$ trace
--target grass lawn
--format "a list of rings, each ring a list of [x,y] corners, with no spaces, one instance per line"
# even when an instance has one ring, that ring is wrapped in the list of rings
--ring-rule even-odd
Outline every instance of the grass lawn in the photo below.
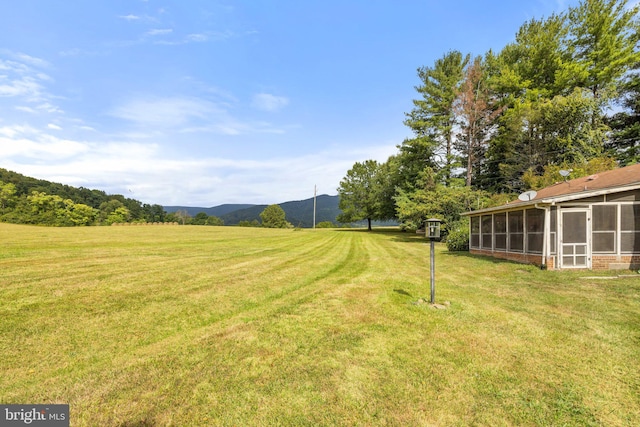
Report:
[[[535,267],[449,252],[437,244],[436,264],[436,300],[451,302],[445,311],[415,301],[429,297],[429,244],[419,236],[392,231],[370,232],[347,230],[281,230],[229,227],[179,226],[50,228],[0,224],[0,403],[69,403],[72,426],[158,426],[367,425],[410,426],[452,425],[633,426],[640,420],[640,276],[609,279],[592,278],[614,273],[540,271]]]

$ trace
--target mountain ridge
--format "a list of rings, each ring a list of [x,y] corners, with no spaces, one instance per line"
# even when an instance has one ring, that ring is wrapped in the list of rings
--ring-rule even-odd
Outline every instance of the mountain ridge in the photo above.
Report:
[[[215,216],[219,217],[224,221],[225,225],[236,225],[242,221],[251,221],[256,220],[260,223],[260,213],[269,205],[263,204],[252,205],[250,204],[225,204],[207,208],[203,207],[175,206],[162,206],[167,213],[172,213],[181,210],[186,211],[189,215],[194,216],[199,213],[203,212],[210,216]],[[301,200],[276,203],[284,210],[286,219],[291,224],[298,227],[313,227],[313,198]],[[337,223],[336,218],[341,212],[338,206],[339,202],[339,195],[332,196],[325,194],[316,197],[316,224],[326,221]]]
[[[175,205],[177,206],[163,206],[163,209],[168,213],[173,213],[181,210],[187,212],[190,216],[194,216],[198,213],[203,212],[210,216],[215,216],[220,217],[231,212],[256,206],[255,204],[223,204],[207,208],[203,207],[183,206]]]

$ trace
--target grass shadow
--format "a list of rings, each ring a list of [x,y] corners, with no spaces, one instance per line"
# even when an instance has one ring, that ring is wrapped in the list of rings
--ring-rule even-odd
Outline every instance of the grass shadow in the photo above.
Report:
[[[370,231],[365,228],[356,228],[336,229],[336,231],[341,232],[364,233],[378,234],[382,235],[391,236],[393,241],[402,242],[425,243],[430,241],[423,236],[414,232],[400,230],[398,227],[375,227]]]
[[[412,297],[412,295],[408,292],[402,289],[394,289],[394,293],[395,292],[402,295]]]

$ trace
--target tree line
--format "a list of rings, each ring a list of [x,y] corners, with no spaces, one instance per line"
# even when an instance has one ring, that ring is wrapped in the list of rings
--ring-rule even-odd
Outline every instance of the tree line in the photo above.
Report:
[[[75,187],[33,178],[0,168],[0,221],[24,224],[32,224],[58,226],[103,225],[125,222],[171,222],[177,220],[167,214],[161,205],[153,204],[144,204],[139,201],[119,195],[111,195],[99,190]]]
[[[104,191],[79,188],[29,177],[0,168],[0,221],[22,224],[32,224],[52,226],[76,226],[109,225],[124,223],[155,223],[168,222],[186,225],[198,225],[221,226],[225,224],[221,218],[201,212],[192,217],[184,210],[166,213],[161,205],[153,204],[144,204],[136,200],[119,195],[108,195]],[[285,211],[278,205],[269,205],[260,214],[261,223],[256,220],[240,222],[239,226],[278,228],[293,228],[292,224],[287,221]]]
[[[638,7],[625,0],[583,0],[576,6],[547,18],[530,20],[520,27],[513,41],[498,52],[491,50],[482,55],[474,56],[454,50],[447,52],[431,65],[417,69],[418,83],[412,110],[406,113],[404,122],[413,135],[398,145],[398,153],[382,163],[371,160],[355,163],[339,184],[341,221],[398,219],[404,227],[418,228],[427,217],[438,216],[444,220],[445,234],[459,226],[461,212],[501,204],[523,190],[537,189],[561,179],[559,169],[573,169],[572,178],[640,161],[640,55],[638,49]]]
[[[286,220],[286,214],[283,208],[276,204],[266,206],[259,215],[261,221],[254,219],[250,221],[246,220],[239,221],[237,225],[241,227],[287,228],[293,228],[292,224]],[[179,210],[168,215],[169,217],[176,218],[179,224],[188,225],[201,225],[224,226],[224,220],[216,216],[212,215],[211,216],[204,212],[199,212],[192,218],[186,210]]]

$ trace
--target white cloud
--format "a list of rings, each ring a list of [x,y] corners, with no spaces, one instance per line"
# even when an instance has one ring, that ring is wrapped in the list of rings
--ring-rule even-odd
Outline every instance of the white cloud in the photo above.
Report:
[[[5,127],[0,127],[0,136],[4,136],[9,138],[13,138],[14,136],[19,134],[27,130],[27,128],[23,126],[3,126]]]
[[[64,51],[59,51],[58,54],[63,57],[86,56],[93,56],[101,54],[98,51],[94,50],[89,50],[77,48],[70,48],[72,49],[62,50]]]
[[[63,113],[60,109],[51,102],[52,96],[48,91],[46,86],[51,84],[53,80],[49,75],[33,67],[48,67],[49,65],[47,61],[24,54],[0,50],[0,55],[18,59],[18,61],[0,58],[0,98],[15,98],[10,101],[15,110],[32,113],[38,112]]]
[[[27,126],[8,126],[0,128],[0,159],[3,163],[8,162],[17,157],[30,159],[37,162],[49,162],[63,160],[77,155],[89,151],[90,147],[85,143],[65,139],[61,139]]]
[[[228,31],[224,31],[220,32],[210,32],[192,33],[187,35],[180,39],[170,40],[155,40],[154,43],[160,45],[167,45],[172,46],[183,45],[191,43],[201,43],[209,41],[222,41],[233,37],[236,35],[232,32]]]
[[[78,48],[72,48],[70,49],[69,49],[62,51],[59,52],[59,55],[64,56],[78,56],[82,54],[83,52],[84,51]]]
[[[216,86],[213,86],[200,80],[194,78],[190,76],[184,76],[183,81],[189,84],[196,92],[201,93],[205,93],[209,95],[213,95],[217,100],[224,100],[223,106],[229,106],[238,102],[238,100],[233,93],[229,91]]]
[[[19,75],[23,75],[31,72],[31,67],[23,63],[18,62],[11,60],[4,60],[0,59],[0,70],[8,71]],[[9,57],[14,55],[8,54]]]
[[[1,76],[3,77],[0,81],[4,81],[0,86],[0,96],[5,97],[20,97],[18,96],[33,98],[31,99],[42,97],[43,87],[34,77],[25,76],[16,79],[10,80],[5,76]]]
[[[26,112],[32,114],[38,113],[36,112],[38,111],[30,107],[24,106],[17,106],[13,108],[17,109],[15,110]]]
[[[276,127],[272,123],[238,119],[230,114],[225,103],[219,103],[195,97],[141,97],[126,102],[112,109],[109,114],[114,117],[130,122],[144,130],[145,134],[161,131],[165,133],[170,130],[180,133],[212,133],[226,135],[237,135],[257,133],[265,133],[280,134],[285,133],[286,128]]]
[[[288,98],[274,95],[266,93],[261,93],[254,95],[251,105],[255,108],[261,110],[270,112],[274,112],[279,110],[289,104]]]
[[[152,29],[148,31],[147,32],[146,34],[151,36],[164,35],[169,34],[173,32],[173,29]]]
[[[175,40],[158,40],[154,41],[155,44],[162,45],[174,46],[183,45],[190,43],[197,42],[205,42],[209,40],[208,36],[204,34],[190,34],[185,37],[181,39]]]
[[[261,133],[262,134],[285,134],[287,129],[292,127],[277,127],[270,123],[266,122],[241,121],[226,115],[225,118],[200,126],[186,127],[179,132],[184,133],[213,133],[225,135],[241,135]]]
[[[134,99],[123,104],[111,110],[109,115],[129,121],[130,121],[142,126],[159,127],[163,128],[184,126],[194,119],[203,120],[207,119],[214,115],[222,114],[224,111],[211,102],[197,98],[181,97],[176,97],[160,98],[152,97],[150,98],[144,98]]]
[[[0,53],[9,57],[13,59],[19,63],[25,63],[35,67],[46,68],[50,65],[46,60],[28,55],[21,52],[16,52],[6,49],[0,49]]]
[[[62,111],[58,106],[45,102],[46,103],[39,104],[36,108],[41,111],[49,113],[63,113],[63,109]]]
[[[121,15],[117,17],[128,21],[133,21],[140,20],[141,18],[141,17],[136,15],[130,14],[126,15]]]
[[[209,38],[207,34],[201,33],[193,33],[195,34],[190,34],[186,37],[186,41],[199,42],[203,42],[208,40]]]
[[[61,130],[63,129],[59,126],[55,124],[50,123],[46,126],[50,129],[55,130]]]

